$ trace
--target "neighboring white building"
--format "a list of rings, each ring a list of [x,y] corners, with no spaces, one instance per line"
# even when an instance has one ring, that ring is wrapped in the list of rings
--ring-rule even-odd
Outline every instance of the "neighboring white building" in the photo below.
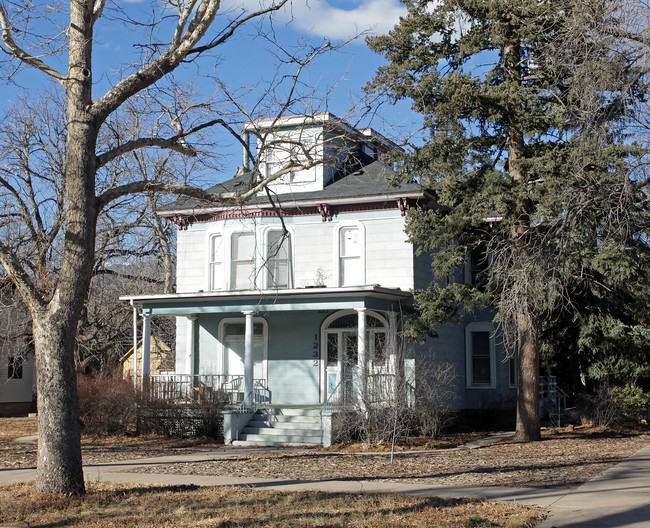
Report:
[[[24,356],[20,355],[13,355],[10,351],[0,350],[0,399],[0,416],[19,415],[35,412],[35,363],[33,355]]]
[[[425,345],[402,344],[398,333],[405,321],[404,311],[412,304],[412,289],[426,288],[432,280],[430,259],[416,254],[403,229],[409,209],[438,207],[432,194],[415,183],[393,186],[389,182],[394,172],[379,159],[392,145],[372,130],[356,130],[329,113],[308,117],[302,116],[254,122],[246,130],[258,137],[261,177],[276,173],[292,159],[305,163],[316,161],[309,169],[289,172],[268,186],[270,197],[263,191],[241,206],[208,203],[185,197],[157,211],[177,224],[177,294],[128,297],[144,316],[146,335],[151,315],[175,315],[177,319],[176,375],[211,376],[212,382],[229,387],[241,380],[241,394],[248,394],[257,381],[267,389],[272,404],[295,405],[321,405],[349,379],[407,376],[417,391],[418,367],[430,361],[452,363],[456,373],[456,408],[482,408],[513,403],[514,391],[510,372],[489,317],[468,318],[461,324],[443,326],[437,339],[429,339]],[[253,174],[243,169],[238,177],[212,187],[211,192],[247,191]],[[460,270],[454,280],[465,280],[464,270]]]

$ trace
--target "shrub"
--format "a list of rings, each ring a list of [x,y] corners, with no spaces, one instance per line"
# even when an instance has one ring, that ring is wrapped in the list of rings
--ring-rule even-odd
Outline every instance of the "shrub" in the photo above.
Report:
[[[601,384],[594,394],[587,394],[578,396],[576,402],[576,407],[580,415],[580,419],[583,424],[587,424],[595,426],[602,426],[607,427],[613,424],[617,420],[618,411],[616,403],[609,388],[606,384]]]
[[[646,419],[650,410],[650,394],[644,392],[639,386],[628,384],[623,387],[616,387],[612,389],[613,399],[618,408],[620,416],[624,422],[631,424],[639,424],[641,420]]]
[[[135,393],[132,380],[123,380],[119,376],[108,373],[99,373],[95,375],[78,375],[78,386],[80,417],[83,434],[95,435],[158,434],[170,436],[206,436],[218,439],[222,434],[223,425],[221,412],[225,407],[226,396],[216,391],[210,400],[194,400],[182,401],[153,398],[141,392]]]
[[[106,435],[112,435],[125,434],[133,431],[136,417],[136,405],[137,399],[131,382],[122,379],[109,373],[99,373],[95,375],[79,375],[77,381],[79,401],[79,411],[82,430],[85,434]]]

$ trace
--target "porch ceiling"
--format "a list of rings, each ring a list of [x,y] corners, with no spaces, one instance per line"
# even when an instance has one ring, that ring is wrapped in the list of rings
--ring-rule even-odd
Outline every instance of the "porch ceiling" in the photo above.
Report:
[[[143,312],[153,315],[184,315],[208,313],[234,313],[248,311],[258,312],[320,310],[333,310],[365,308],[381,311],[398,311],[400,304],[409,302],[412,298],[411,293],[396,289],[384,288],[375,285],[367,286],[335,288],[316,288],[231,292],[205,292],[158,295],[123,296],[120,300],[129,301],[142,308]]]

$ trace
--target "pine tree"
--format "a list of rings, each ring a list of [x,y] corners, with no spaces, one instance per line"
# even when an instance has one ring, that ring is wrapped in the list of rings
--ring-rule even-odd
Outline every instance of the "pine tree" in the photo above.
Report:
[[[369,38],[370,48],[384,54],[389,63],[380,69],[368,89],[385,92],[392,100],[411,99],[413,109],[422,115],[427,134],[426,143],[398,158],[400,178],[419,181],[434,190],[443,209],[412,212],[406,228],[411,240],[433,255],[433,268],[439,278],[448,276],[474,254],[484,263],[472,284],[432,284],[428,290],[416,292],[421,324],[430,328],[480,306],[493,306],[510,351],[516,351],[518,370],[516,440],[529,441],[540,438],[539,369],[542,327],[555,312],[576,309],[573,300],[598,285],[599,295],[606,294],[604,283],[617,283],[642,274],[640,252],[648,252],[642,236],[643,195],[630,176],[629,163],[641,151],[626,135],[626,112],[640,91],[639,81],[643,76],[630,56],[618,52],[611,40],[587,33],[575,38],[575,18],[580,15],[570,0],[442,0],[438,2],[406,1],[408,13],[389,35]],[[607,3],[590,3],[590,17]]]

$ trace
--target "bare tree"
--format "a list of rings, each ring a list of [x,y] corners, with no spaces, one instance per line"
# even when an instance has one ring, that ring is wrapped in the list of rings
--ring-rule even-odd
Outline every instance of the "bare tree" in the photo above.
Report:
[[[193,135],[217,124],[233,130],[221,116],[213,116],[199,123],[178,119],[184,109],[176,109],[170,122],[174,132],[167,134],[167,127],[150,136],[141,136],[113,143],[103,150],[100,136],[123,107],[154,88],[163,86],[170,74],[186,63],[196,63],[230,40],[244,25],[279,10],[288,0],[268,0],[258,10],[223,10],[220,0],[192,0],[168,2],[153,14],[153,20],[134,20],[118,5],[107,4],[104,0],[72,0],[51,5],[0,1],[0,23],[3,51],[14,59],[2,69],[11,78],[19,64],[33,68],[57,82],[63,91],[66,129],[51,132],[58,157],[48,162],[60,170],[61,181],[46,174],[14,174],[10,168],[2,171],[22,179],[28,187],[28,200],[8,181],[3,191],[15,201],[8,214],[14,217],[2,229],[15,231],[12,241],[22,238],[35,250],[36,259],[16,245],[0,242],[0,262],[31,314],[37,363],[39,402],[39,430],[37,490],[52,493],[84,493],[74,362],[75,339],[93,272],[100,214],[117,202],[135,193],[166,192],[187,195],[208,201],[240,204],[266,187],[271,182],[294,170],[319,162],[309,158],[290,157],[271,174],[250,171],[251,185],[245,192],[209,193],[187,183],[142,179],[127,181],[101,180],[109,164],[130,153],[147,148],[167,149],[193,158],[198,152],[188,143]],[[101,77],[93,69],[92,58],[96,25],[110,18],[143,30],[140,62],[126,70],[123,78],[103,94],[95,97],[93,79]],[[32,185],[35,177],[50,187],[57,198],[52,207],[40,202],[41,191]],[[39,204],[48,211],[47,223],[39,216],[26,222],[24,211]],[[42,25],[64,20],[64,27],[49,30]],[[68,66],[59,72],[55,55],[60,55]],[[310,55],[298,62],[298,71],[311,59]],[[290,105],[280,105],[279,114],[287,110]],[[29,25],[38,20],[37,28]]]

